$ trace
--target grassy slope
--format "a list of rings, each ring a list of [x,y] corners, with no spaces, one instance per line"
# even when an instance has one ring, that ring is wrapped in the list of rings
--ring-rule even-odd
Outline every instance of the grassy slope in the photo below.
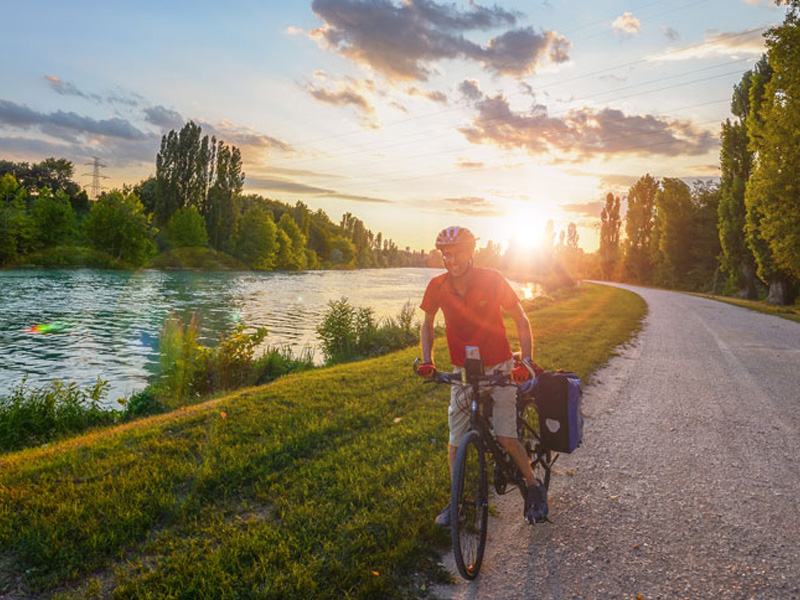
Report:
[[[436,550],[448,541],[431,523],[448,494],[445,454],[447,434],[444,386],[424,385],[411,374],[410,364],[419,351],[413,348],[373,360],[304,373],[166,415],[82,436],[59,444],[0,457],[0,595],[75,598],[108,597],[121,598],[381,598],[422,594],[409,574],[436,570]],[[626,291],[586,284],[579,295],[530,314],[537,342],[535,360],[547,368],[567,367],[586,377],[609,358],[615,346],[628,340],[646,310],[642,299]],[[440,339],[436,348],[441,369],[448,353]]]

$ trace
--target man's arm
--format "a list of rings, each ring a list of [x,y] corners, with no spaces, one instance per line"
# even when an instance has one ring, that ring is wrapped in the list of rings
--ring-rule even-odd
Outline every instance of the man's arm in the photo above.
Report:
[[[422,357],[423,363],[433,363],[434,324],[436,312],[432,313],[425,312],[425,316],[420,329],[420,338]]]
[[[518,337],[520,342],[522,358],[529,358],[533,361],[533,338],[529,321],[520,303],[518,303],[508,311],[516,325]]]

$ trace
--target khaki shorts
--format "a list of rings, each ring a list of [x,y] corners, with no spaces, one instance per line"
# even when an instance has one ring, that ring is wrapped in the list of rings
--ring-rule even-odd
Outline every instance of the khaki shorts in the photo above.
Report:
[[[513,386],[487,386],[481,385],[481,390],[489,390],[493,398],[492,423],[496,436],[517,438],[516,420],[516,398],[517,388]],[[471,391],[464,386],[456,384],[451,386],[451,398],[448,412],[449,430],[449,442],[451,446],[458,446],[460,441],[470,428],[470,403]],[[504,373],[510,373],[513,368],[513,358],[503,363],[485,368],[486,373],[493,373],[498,370]],[[454,373],[460,373],[463,369],[455,366]]]

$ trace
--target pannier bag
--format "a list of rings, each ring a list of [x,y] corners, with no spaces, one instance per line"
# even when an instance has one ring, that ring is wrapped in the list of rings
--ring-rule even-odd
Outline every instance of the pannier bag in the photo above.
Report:
[[[537,384],[536,405],[539,416],[540,433],[541,441],[544,447],[557,452],[570,453],[578,447],[582,440],[583,426],[583,417],[581,411],[581,399],[582,393],[581,380],[577,374],[569,372],[545,372],[539,376]]]

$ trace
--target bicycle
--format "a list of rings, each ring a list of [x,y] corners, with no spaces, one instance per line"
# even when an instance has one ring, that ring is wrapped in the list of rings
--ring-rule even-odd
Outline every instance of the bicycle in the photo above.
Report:
[[[487,455],[493,463],[493,486],[498,495],[504,495],[516,485],[525,501],[526,483],[519,469],[496,438],[491,427],[492,400],[490,393],[480,386],[517,386],[517,434],[525,449],[534,471],[545,487],[549,489],[552,467],[559,454],[542,446],[534,421],[536,415],[534,394],[536,389],[536,378],[518,385],[512,382],[509,374],[497,373],[485,375],[481,366],[477,369],[465,369],[459,373],[445,373],[436,371],[428,382],[463,386],[469,394],[471,428],[461,440],[453,469],[450,510],[451,537],[456,565],[461,576],[471,581],[479,573],[485,548],[489,505]],[[417,358],[414,362],[415,373],[419,362]]]

